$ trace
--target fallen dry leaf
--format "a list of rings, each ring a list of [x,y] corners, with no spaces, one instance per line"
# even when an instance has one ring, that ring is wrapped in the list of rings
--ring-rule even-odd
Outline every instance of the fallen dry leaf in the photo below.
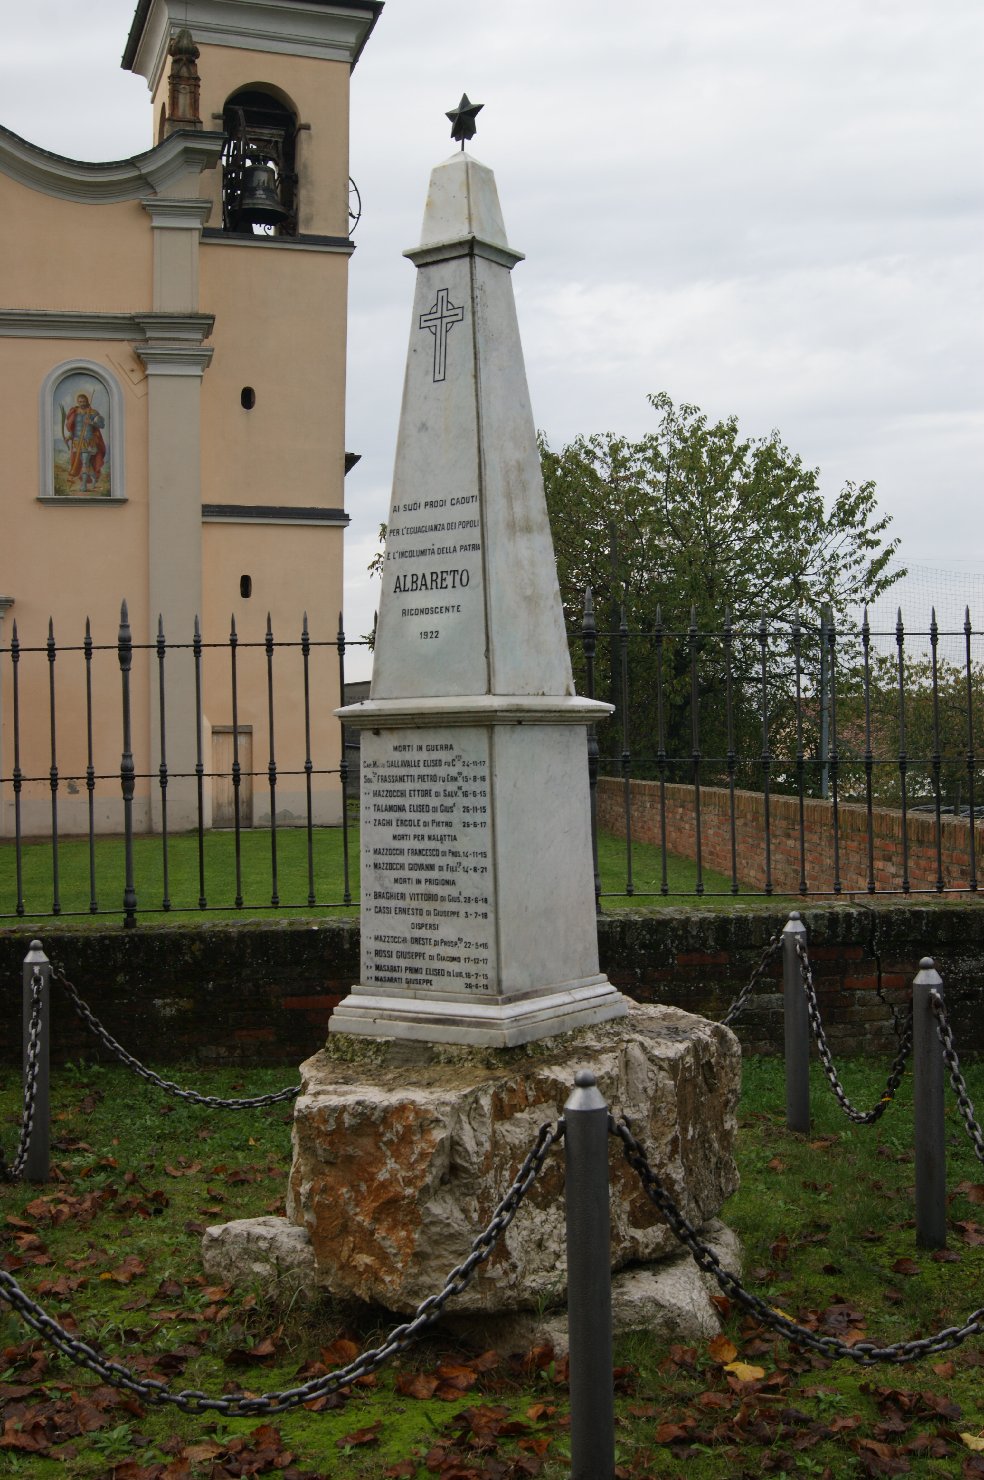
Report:
[[[421,1373],[397,1375],[394,1386],[396,1392],[402,1396],[423,1400],[431,1398],[439,1385],[439,1378]]]
[[[371,1445],[378,1442],[382,1421],[377,1419],[373,1424],[355,1431],[336,1440],[336,1445],[340,1448],[357,1447]]]
[[[731,1340],[722,1333],[710,1339],[707,1349],[710,1357],[716,1362],[726,1364],[733,1361],[738,1355],[738,1349]]]
[[[658,1444],[669,1444],[682,1441],[689,1442],[691,1436],[689,1428],[679,1424],[665,1423],[657,1426],[653,1436],[654,1441]]]
[[[128,1255],[116,1269],[102,1272],[99,1276],[100,1280],[111,1280],[116,1283],[125,1285],[130,1283],[136,1276],[146,1273],[146,1265],[136,1255]]]
[[[760,1380],[765,1377],[765,1369],[740,1361],[732,1361],[724,1364],[724,1370],[735,1376],[738,1380],[747,1382]]]

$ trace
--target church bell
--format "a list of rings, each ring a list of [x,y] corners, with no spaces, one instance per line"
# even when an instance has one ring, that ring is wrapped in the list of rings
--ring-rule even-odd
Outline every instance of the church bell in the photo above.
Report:
[[[275,171],[268,165],[253,164],[244,169],[242,188],[237,212],[240,222],[244,225],[278,226],[282,224],[289,214],[280,198]]]

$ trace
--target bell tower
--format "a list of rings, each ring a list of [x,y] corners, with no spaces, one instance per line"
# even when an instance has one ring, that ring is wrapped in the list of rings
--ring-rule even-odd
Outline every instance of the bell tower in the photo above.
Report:
[[[306,610],[313,639],[334,637],[342,601],[345,451],[345,378],[348,262],[354,249],[349,212],[349,93],[351,74],[383,7],[382,0],[139,0],[121,65],[148,79],[156,138],[170,139],[192,129],[223,140],[219,167],[199,176],[197,201],[155,201],[155,293],[171,295],[166,307],[214,317],[207,357],[194,364],[148,363],[151,451],[150,525],[157,573],[150,583],[148,619],[153,630],[168,593],[187,586],[181,618],[165,613],[167,630],[188,631],[197,606],[205,641],[227,639],[233,617],[241,643],[262,643],[269,612],[275,638],[298,638]],[[234,717],[229,678],[216,669],[209,687],[207,722],[226,736]],[[175,482],[171,449],[178,444],[198,461],[198,486]],[[183,276],[158,272],[157,260],[174,259],[179,235],[189,256]],[[194,576],[184,554],[193,547],[191,523],[200,546],[200,599],[193,605]],[[236,728],[248,729],[252,701],[240,675]],[[177,375],[197,376],[197,416],[190,411],[194,397],[176,395]],[[257,742],[266,729],[259,671],[255,697]],[[300,815],[304,800],[300,792],[283,810]],[[336,821],[337,800],[328,804],[321,820]],[[175,582],[175,568],[190,573]]]

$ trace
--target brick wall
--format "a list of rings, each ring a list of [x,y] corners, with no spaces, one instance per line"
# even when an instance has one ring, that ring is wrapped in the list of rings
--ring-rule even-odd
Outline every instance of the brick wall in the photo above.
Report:
[[[331,1011],[359,974],[359,922],[331,921],[326,923],[93,931],[54,927],[43,935],[45,948],[65,969],[106,1027],[137,1057],[158,1065],[175,1062],[284,1064],[287,1075],[323,1044]],[[825,1024],[835,1053],[890,1053],[894,1046],[888,1009],[877,993],[880,986],[888,1001],[904,1002],[920,957],[933,954],[944,979],[961,1053],[984,1050],[984,913],[978,900],[915,904],[884,901],[803,909]],[[786,921],[782,911],[735,905],[724,910],[668,908],[611,912],[598,922],[601,967],[621,990],[640,1002],[671,1003],[719,1020],[747,980],[771,937]],[[0,931],[0,977],[8,1010],[0,1016],[0,1061],[10,1066],[20,1062],[20,977],[30,933]],[[774,960],[737,1026],[748,1052],[780,1052],[782,1036],[780,965]],[[67,1000],[55,987],[52,1054],[55,1062],[105,1057],[97,1041],[80,1026]]]
[[[54,928],[41,933],[49,959],[60,964],[105,1027],[136,1057],[149,1062],[256,1063],[296,1065],[323,1044],[331,1012],[359,975],[359,939],[357,923],[332,920],[315,925],[178,927],[71,931]],[[32,933],[0,932],[0,977],[7,995],[8,1012],[0,1016],[0,1050],[6,1063],[20,1053],[20,967]],[[82,1027],[66,996],[55,985],[52,1016],[52,1053],[55,1061],[106,1058],[97,1040]]]
[[[777,893],[797,893],[800,889],[800,799],[784,795],[769,798],[772,886]],[[765,812],[762,794],[736,790],[734,804],[738,878],[744,885],[761,890],[765,884]],[[807,887],[813,891],[831,891],[835,877],[833,811],[831,802],[809,799],[803,802]],[[868,877],[868,829],[866,807],[843,803],[838,810],[839,875],[844,893],[866,892]],[[707,787],[700,790],[702,865],[732,875],[730,799],[727,789]],[[875,883],[879,890],[900,890],[903,876],[903,831],[901,810],[882,808],[873,811],[872,826]],[[933,814],[909,812],[906,825],[909,882],[912,889],[935,889],[938,875],[936,825]],[[696,857],[695,799],[693,787],[668,784],[665,789],[667,851],[691,859]],[[944,816],[941,820],[940,837],[943,883],[948,887],[966,887],[970,879],[970,820]],[[632,836],[640,842],[661,845],[660,783],[632,780]],[[598,779],[598,825],[605,830],[624,837],[624,785],[619,778]],[[984,872],[984,819],[975,827],[975,852],[979,872]]]
[[[896,1047],[889,1005],[906,1006],[911,998],[911,982],[922,956],[933,956],[942,975],[960,1054],[984,1052],[984,910],[976,899],[915,905],[890,900],[802,909],[823,1021],[834,1055],[893,1054]],[[613,983],[636,1001],[667,1002],[720,1021],[750,976],[772,936],[785,924],[786,913],[734,905],[724,909],[613,910],[598,924],[601,964]],[[774,959],[735,1026],[746,1052],[782,1052],[782,964]]]

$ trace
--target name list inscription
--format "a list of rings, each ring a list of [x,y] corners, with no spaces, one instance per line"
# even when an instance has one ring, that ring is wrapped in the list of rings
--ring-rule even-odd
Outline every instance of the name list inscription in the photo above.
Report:
[[[362,983],[405,990],[409,994],[482,993],[495,992],[494,905],[489,833],[488,739],[482,731],[445,727],[416,731],[362,732],[362,848],[363,854]]]

